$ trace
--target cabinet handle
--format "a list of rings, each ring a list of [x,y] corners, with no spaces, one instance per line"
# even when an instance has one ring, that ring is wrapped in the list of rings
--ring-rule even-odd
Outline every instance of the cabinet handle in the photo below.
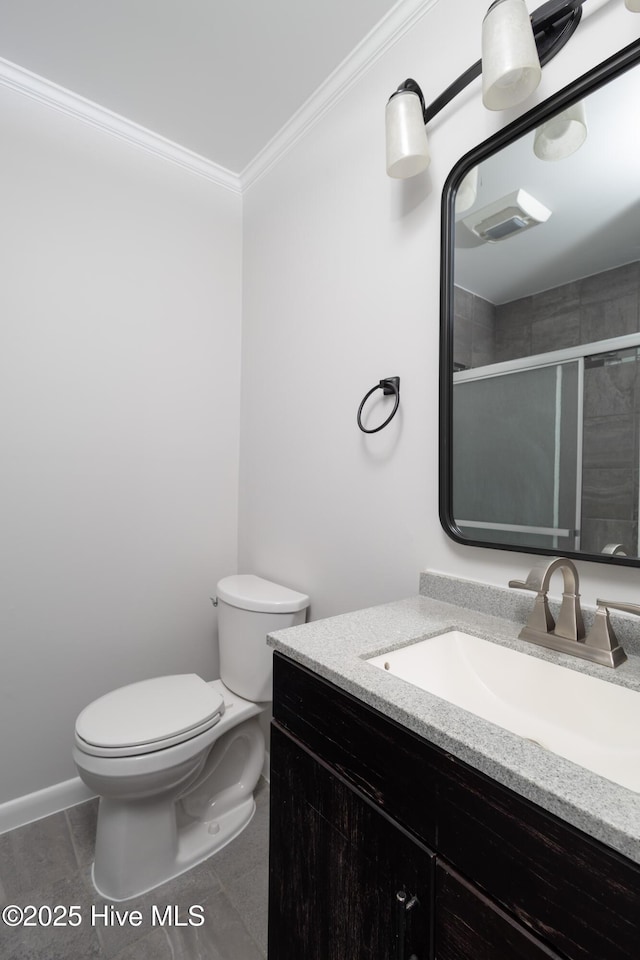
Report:
[[[406,956],[406,945],[407,917],[410,911],[419,904],[417,896],[409,896],[404,889],[396,892],[396,922],[397,926],[396,939],[396,960],[420,960],[414,953],[408,959]]]

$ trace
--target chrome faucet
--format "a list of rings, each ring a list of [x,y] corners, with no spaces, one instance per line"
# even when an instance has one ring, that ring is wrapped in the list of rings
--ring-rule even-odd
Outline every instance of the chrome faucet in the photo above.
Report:
[[[614,667],[626,660],[626,655],[617,640],[610,623],[607,607],[620,609],[640,615],[640,606],[598,601],[598,609],[592,629],[585,641],[585,630],[580,603],[578,572],[573,562],[567,558],[557,557],[533,567],[526,581],[509,580],[509,587],[537,592],[534,607],[528,621],[519,634],[520,638],[557,651],[566,653],[604,665]],[[549,608],[547,595],[552,574],[558,570],[562,571],[564,588],[560,611],[556,623]]]

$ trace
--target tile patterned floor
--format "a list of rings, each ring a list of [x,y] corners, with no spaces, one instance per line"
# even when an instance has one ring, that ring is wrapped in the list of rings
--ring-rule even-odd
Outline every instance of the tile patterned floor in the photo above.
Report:
[[[242,834],[206,862],[143,897],[116,906],[142,912],[142,925],[112,926],[101,921],[91,924],[91,905],[102,911],[107,903],[94,890],[90,879],[97,801],[91,801],[0,836],[0,910],[7,905],[80,905],[82,921],[78,926],[10,928],[0,922],[0,960],[265,960],[267,953],[268,816],[269,787],[262,779],[256,792],[256,815]],[[191,905],[202,905],[205,920],[201,926],[160,926],[154,922],[154,904],[163,914],[165,905],[178,905],[180,921],[186,920]]]

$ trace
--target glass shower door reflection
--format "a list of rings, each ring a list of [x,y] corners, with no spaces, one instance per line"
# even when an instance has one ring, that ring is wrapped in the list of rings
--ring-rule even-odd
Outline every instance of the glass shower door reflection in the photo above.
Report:
[[[569,362],[483,375],[481,368],[454,375],[453,402],[453,511],[457,526],[466,537],[487,543],[507,541],[515,545],[554,549],[579,549],[580,470],[582,419],[582,364],[578,359]]]

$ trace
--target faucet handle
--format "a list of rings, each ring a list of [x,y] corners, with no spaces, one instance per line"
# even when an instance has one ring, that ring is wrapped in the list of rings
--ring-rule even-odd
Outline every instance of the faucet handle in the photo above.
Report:
[[[611,666],[616,667],[627,659],[626,655],[616,636],[609,617],[609,609],[615,609],[640,616],[640,605],[634,604],[597,599],[597,609],[592,627],[585,641],[584,645],[606,651]]]
[[[526,581],[512,579],[507,583],[510,588],[526,590],[537,594],[534,605],[527,623],[527,628],[546,634],[551,633],[555,627],[555,621],[549,608],[547,593],[543,580],[546,568],[544,565],[536,565],[528,575]]]
[[[549,560],[545,563],[540,563],[534,566],[530,571],[527,577],[526,581],[518,580],[510,580],[508,583],[509,588],[522,589],[538,593],[542,592],[547,593],[547,585],[545,581],[548,569],[550,565]]]
[[[597,599],[596,604],[597,602],[598,607],[602,607],[610,609],[614,609],[632,614],[640,617],[640,605],[626,602],[615,602],[601,599]]]

